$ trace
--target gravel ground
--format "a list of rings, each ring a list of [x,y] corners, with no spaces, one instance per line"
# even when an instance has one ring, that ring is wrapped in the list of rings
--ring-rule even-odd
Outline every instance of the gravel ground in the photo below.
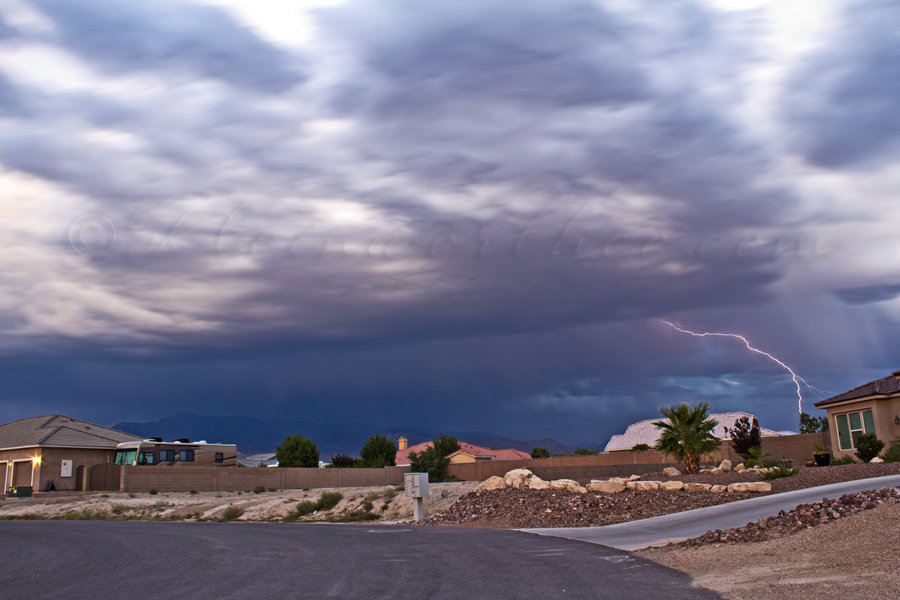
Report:
[[[426,523],[434,525],[460,525],[499,528],[522,528],[600,526],[647,518],[745,499],[766,494],[734,493],[644,491],[640,492],[625,491],[617,494],[588,493],[580,494],[574,492],[543,490],[524,490],[510,488],[502,490],[483,490],[466,494],[446,510],[428,519]],[[900,474],[900,464],[861,464],[827,467],[801,468],[797,475],[771,481],[773,494],[833,483],[875,477]],[[689,482],[726,485],[737,482],[759,480],[755,473],[727,472],[719,475],[703,474],[666,477],[659,473],[643,475],[642,480],[678,480]],[[590,480],[582,480],[578,483],[587,484]]]
[[[697,585],[715,590],[730,600],[793,600],[805,598],[820,600],[886,600],[900,598],[900,503],[890,502],[813,528],[800,530],[792,535],[755,543],[704,545],[697,548],[657,548],[641,551],[634,554],[690,574]]]

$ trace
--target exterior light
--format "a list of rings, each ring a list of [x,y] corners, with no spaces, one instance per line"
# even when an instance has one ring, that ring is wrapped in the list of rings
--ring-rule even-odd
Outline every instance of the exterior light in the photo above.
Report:
[[[32,461],[34,465],[37,465],[41,463],[41,457],[39,456],[32,458]]]
[[[895,420],[894,421],[895,425],[900,425],[900,416],[895,416]]]

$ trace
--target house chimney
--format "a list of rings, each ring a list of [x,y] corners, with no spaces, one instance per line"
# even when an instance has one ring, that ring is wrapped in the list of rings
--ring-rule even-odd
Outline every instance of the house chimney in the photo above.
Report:
[[[408,440],[404,437],[400,437],[398,440],[398,444],[400,452],[401,451],[407,449],[408,444]]]

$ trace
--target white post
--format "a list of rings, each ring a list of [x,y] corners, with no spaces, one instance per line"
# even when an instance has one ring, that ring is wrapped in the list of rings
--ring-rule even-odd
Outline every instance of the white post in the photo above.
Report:
[[[424,520],[424,502],[423,498],[429,496],[428,477],[428,473],[406,473],[404,476],[405,496],[413,498],[413,514],[415,522]]]
[[[420,497],[416,497],[414,500],[414,505],[413,510],[414,520],[418,522],[424,520],[424,500]]]

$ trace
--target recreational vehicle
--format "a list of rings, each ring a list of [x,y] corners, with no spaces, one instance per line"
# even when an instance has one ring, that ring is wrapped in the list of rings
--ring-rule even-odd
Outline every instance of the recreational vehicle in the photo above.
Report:
[[[191,442],[187,439],[179,439],[172,442],[164,442],[159,438],[152,438],[140,441],[119,443],[116,447],[114,463],[122,465],[154,465],[177,466],[237,466],[236,444],[210,444],[205,441]]]

